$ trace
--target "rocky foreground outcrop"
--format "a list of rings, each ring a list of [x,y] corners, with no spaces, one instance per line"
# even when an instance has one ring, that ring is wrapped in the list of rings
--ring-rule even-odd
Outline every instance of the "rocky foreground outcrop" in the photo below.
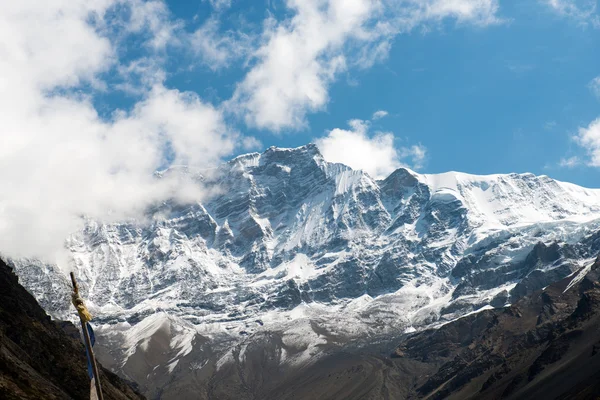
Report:
[[[0,399],[11,400],[40,399],[89,399],[90,382],[87,372],[85,352],[77,330],[71,323],[52,321],[36,301],[19,283],[11,269],[0,259]],[[101,367],[101,379],[105,400],[114,399],[144,399],[131,386],[112,373]]]

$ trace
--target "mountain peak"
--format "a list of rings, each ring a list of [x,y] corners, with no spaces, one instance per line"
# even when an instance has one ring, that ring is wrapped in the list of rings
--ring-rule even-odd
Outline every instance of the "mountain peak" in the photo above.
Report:
[[[261,163],[264,164],[271,162],[292,161],[295,159],[314,159],[315,157],[322,160],[322,156],[317,146],[313,143],[294,148],[283,148],[272,146],[265,150],[261,155]]]
[[[293,148],[287,148],[274,146],[270,146],[268,149],[263,152],[263,154],[271,152],[287,152],[296,154],[301,153],[307,153],[313,155],[321,155],[321,154],[316,144],[312,143],[308,143],[308,144]]]
[[[220,186],[217,194],[198,203],[162,210],[158,221],[146,226],[105,225],[110,233],[99,238],[94,229],[84,230],[67,242],[74,267],[99,320],[106,322],[106,332],[115,331],[110,324],[128,320],[130,330],[160,309],[190,323],[207,334],[200,337],[185,329],[178,333],[170,325],[154,322],[158,343],[171,344],[167,353],[174,363],[168,373],[183,374],[205,356],[201,347],[208,342],[218,358],[227,361],[219,347],[253,340],[274,331],[292,352],[274,352],[300,361],[317,353],[325,337],[369,337],[442,323],[486,306],[511,302],[573,272],[579,262],[600,251],[600,234],[593,236],[600,228],[600,192],[528,174],[474,175],[455,172],[422,175],[401,167],[382,181],[375,181],[367,174],[338,163],[325,162],[314,144],[291,149],[271,147],[263,152],[242,155],[217,168],[216,178],[206,183]],[[46,288],[68,288],[69,280],[49,265],[15,262],[24,283],[57,316],[68,315],[68,292]],[[528,257],[540,241],[552,249],[552,257]],[[177,338],[194,348],[196,360],[178,355],[181,347]],[[153,373],[152,366],[142,362],[141,377]],[[145,345],[134,342],[129,350],[143,352]],[[127,362],[121,370],[128,375],[134,366]]]
[[[239,155],[228,162],[227,164],[235,168],[240,168],[244,169],[273,164],[284,164],[284,165],[297,163],[301,160],[316,159],[322,162],[323,158],[316,145],[310,144],[294,148],[284,148],[272,146],[261,153],[256,152]]]

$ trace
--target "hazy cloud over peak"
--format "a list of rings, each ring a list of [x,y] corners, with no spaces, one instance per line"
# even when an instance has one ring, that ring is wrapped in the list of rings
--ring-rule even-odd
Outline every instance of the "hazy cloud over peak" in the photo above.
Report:
[[[169,89],[163,86],[164,75],[160,67],[143,61],[123,64],[118,56],[117,43],[132,31],[143,32],[153,49],[169,38],[163,27],[165,9],[157,2],[97,2],[79,1],[39,3],[39,2],[5,2],[0,8],[0,46],[2,54],[0,65],[0,107],[5,111],[0,121],[0,181],[4,182],[0,198],[0,252],[11,255],[33,255],[50,259],[56,255],[68,235],[81,225],[83,215],[103,220],[139,217],[148,205],[170,198],[199,199],[202,189],[168,179],[154,179],[153,172],[173,162],[200,165],[214,164],[233,150],[236,137],[225,125],[221,111],[203,101],[194,93]],[[102,75],[112,69],[119,70],[123,77],[138,74],[156,78],[129,82],[141,99],[128,110],[116,110],[109,119],[100,117],[93,103],[93,92],[108,90]],[[131,14],[131,18],[121,31],[107,33],[105,16],[123,3],[142,10]],[[70,90],[91,84],[92,92]]]
[[[370,133],[370,124],[366,121],[352,119],[349,123],[350,130],[337,128],[333,129],[324,137],[314,140],[326,161],[341,163],[356,169],[361,169],[378,179],[384,178],[399,167],[408,166],[414,169],[422,167],[426,154],[425,146],[417,145],[402,147],[396,147],[393,133],[387,132],[380,132]]]

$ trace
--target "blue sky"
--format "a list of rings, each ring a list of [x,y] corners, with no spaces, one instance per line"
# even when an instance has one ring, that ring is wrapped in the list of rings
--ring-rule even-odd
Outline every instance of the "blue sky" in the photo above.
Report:
[[[325,135],[334,128],[348,129],[347,120],[369,120],[376,110],[385,110],[389,115],[370,123],[369,136],[380,130],[393,133],[395,147],[419,145],[426,149],[426,157],[417,167],[420,172],[433,173],[454,170],[478,174],[518,172],[534,172],[591,187],[599,187],[597,167],[586,165],[586,149],[573,139],[580,127],[587,127],[600,113],[600,100],[589,85],[600,72],[600,29],[594,25],[594,12],[584,18],[542,1],[520,2],[499,1],[493,15],[499,20],[485,25],[467,18],[461,21],[451,14],[433,22],[424,22],[410,31],[391,35],[389,52],[370,67],[350,65],[326,83],[328,99],[316,109],[305,111],[303,126],[285,125],[277,129],[267,126],[254,126],[238,116],[226,116],[229,126],[260,141],[256,151],[272,145],[287,147],[303,145]],[[266,18],[273,18],[274,23],[282,24],[299,12],[282,1],[233,1],[218,7],[208,2],[166,1],[170,19],[178,21],[189,34],[213,20],[217,27],[214,34],[237,39],[239,35],[254,35],[251,41],[261,42]],[[234,95],[237,86],[259,61],[250,54],[260,46],[251,44],[247,54],[216,67],[209,61],[203,62],[184,49],[171,47],[165,50],[165,86],[195,93],[218,108]],[[116,108],[128,108],[140,98],[118,92],[98,96],[98,104],[110,113]],[[125,63],[142,55],[135,51],[134,40],[129,38],[121,62]],[[360,45],[340,52],[350,60]],[[565,166],[565,160],[574,159],[576,165]],[[247,148],[236,148],[232,154],[246,152]],[[415,168],[409,158],[401,162]],[[581,9],[589,6],[579,1]]]
[[[600,17],[598,0],[193,0],[59,0],[43,3],[27,0],[0,4],[0,137],[0,179],[8,189],[0,197],[0,248],[15,254],[29,254],[32,240],[40,254],[63,247],[62,239],[79,227],[82,215],[105,220],[136,218],[148,206],[170,198],[197,201],[206,195],[202,188],[171,179],[155,180],[152,173],[176,163],[206,168],[248,151],[261,151],[270,146],[293,147],[315,142],[327,160],[345,163],[381,179],[402,165],[428,174],[453,170],[477,174],[531,172],[590,187],[600,188]]]

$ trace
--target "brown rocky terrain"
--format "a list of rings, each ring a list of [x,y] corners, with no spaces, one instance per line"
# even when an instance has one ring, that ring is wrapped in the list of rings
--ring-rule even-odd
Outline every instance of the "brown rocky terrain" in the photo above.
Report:
[[[600,257],[579,282],[583,274],[575,274],[522,299],[510,307],[485,311],[459,319],[436,330],[426,331],[405,339],[396,350],[395,355],[404,364],[424,368],[424,373],[416,376],[412,389],[412,396],[433,399],[451,398],[458,399],[584,399],[597,399],[600,395],[600,294]]]
[[[337,350],[308,367],[282,373],[258,376],[241,365],[234,367],[236,373],[227,374],[224,370],[218,379],[212,379],[212,391],[206,398],[235,398],[240,395],[248,399],[443,399],[600,399],[600,258],[592,266],[521,299],[509,307],[487,310],[458,319],[441,327],[405,336],[391,354],[383,354],[390,341],[384,340],[379,345],[349,344],[342,350]],[[256,363],[268,364],[269,351],[257,349],[249,359]],[[245,382],[246,390],[240,390],[240,381]]]
[[[244,358],[235,356],[235,362],[220,369],[211,367],[189,375],[189,379],[172,386],[168,392],[152,392],[152,398],[203,399],[332,399],[598,399],[600,395],[600,258],[594,264],[562,280],[522,298],[511,306],[478,312],[453,321],[439,328],[411,334],[352,342],[323,349],[326,354],[313,363],[283,370],[274,361],[282,345],[277,335],[266,336],[260,343],[246,349]],[[85,356],[75,326],[51,321],[28,293],[19,285],[12,271],[2,263],[0,267],[0,399],[87,399],[89,387],[85,365]],[[103,368],[103,384],[107,399],[141,398],[124,382]],[[215,362],[213,354],[189,354],[191,359]]]
[[[70,323],[52,321],[36,301],[19,283],[11,269],[0,259],[0,399],[6,400],[43,399],[89,399],[90,381],[87,372],[85,351],[76,327]],[[127,383],[111,372],[99,366],[105,400],[143,399],[144,397]]]

